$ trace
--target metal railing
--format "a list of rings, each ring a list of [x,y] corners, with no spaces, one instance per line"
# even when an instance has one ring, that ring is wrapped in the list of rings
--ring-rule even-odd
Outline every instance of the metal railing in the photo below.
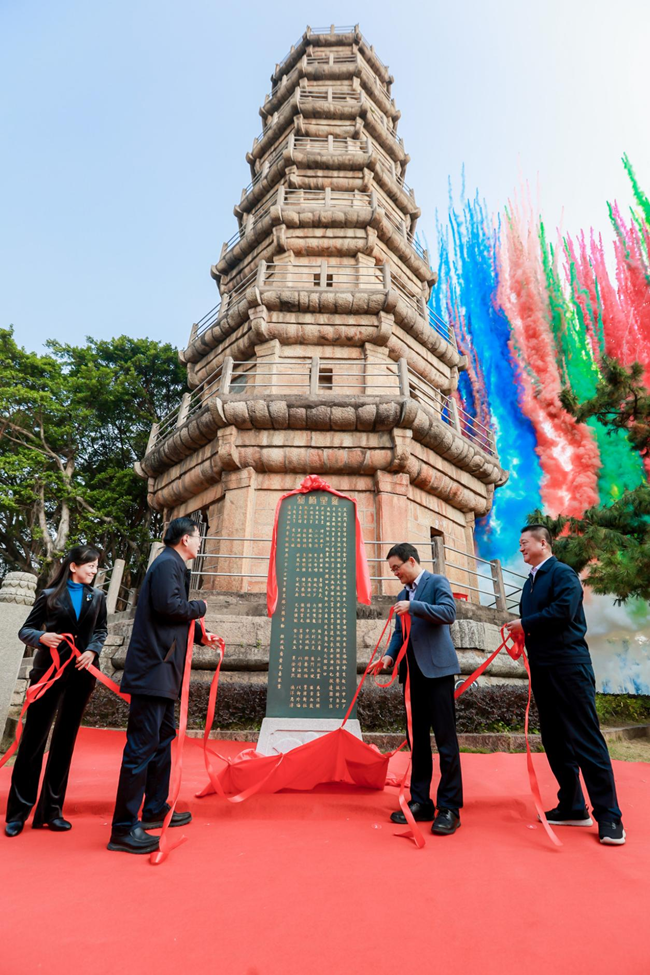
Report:
[[[354,33],[359,25],[338,26],[334,25],[327,26],[329,27],[313,28],[310,30],[311,35],[334,34],[334,35],[343,34]]]
[[[441,319],[428,305],[425,305],[421,296],[414,295],[402,281],[394,273],[391,277],[392,285],[406,303],[410,305],[419,315],[423,315],[427,319],[429,324],[436,332],[450,344],[456,347],[455,335],[452,327]]]
[[[372,51],[373,55],[381,66],[387,70],[388,70],[388,66],[380,59],[375,50],[373,45],[370,44],[363,34],[361,34],[361,38],[368,48],[368,49]]]
[[[243,296],[258,274],[257,269],[245,277],[233,291],[223,296],[222,300],[208,312],[203,317],[196,325],[193,337],[196,338],[217,322],[224,315],[226,311],[233,308]]]
[[[249,194],[264,176],[275,162],[282,157],[284,152],[288,147],[289,141],[288,139],[283,142],[281,146],[277,148],[269,158],[263,162],[262,168],[248,185],[242,192],[242,198]]]
[[[314,356],[310,358],[286,357],[275,360],[257,360],[233,361],[229,388],[222,390],[232,395],[254,393],[260,390],[272,390],[276,394],[287,390],[302,389],[317,394],[333,394],[350,393],[354,395],[400,393],[400,385],[398,364],[394,362],[375,363],[360,359],[330,359]]]
[[[403,186],[403,182],[395,171],[395,164],[381,147],[368,135],[365,140],[358,140],[347,138],[337,138],[330,136],[316,137],[294,136],[294,148],[303,152],[316,151],[321,152],[330,151],[346,151],[371,152],[375,154],[393,174],[399,184]]]
[[[435,571],[447,575],[447,567],[470,576],[477,584],[472,586],[469,582],[456,583],[459,587],[477,595],[480,602],[484,605],[504,611],[510,611],[518,606],[522,585],[504,579],[505,574],[515,577],[519,580],[525,581],[525,577],[502,567],[499,560],[488,560],[464,552],[444,542],[436,546]],[[458,557],[462,558],[464,564],[458,563]],[[451,559],[447,553],[451,553]]]
[[[154,449],[153,447],[173,433],[174,429],[184,423],[201,408],[209,397],[217,392],[221,378],[223,366],[219,364],[211,375],[194,389],[184,395],[179,405],[163,418],[158,425],[152,440],[149,445],[148,450]]]
[[[403,139],[397,135],[393,129],[389,127],[387,119],[371,102],[367,102],[369,114],[374,118],[387,135],[393,139],[402,150],[403,148]]]
[[[366,145],[363,141],[350,138],[344,138],[329,136],[319,137],[297,136],[294,139],[294,149],[304,152],[321,152],[325,151],[362,152],[366,152]]]
[[[307,83],[305,86],[300,88],[300,95],[301,101],[306,98],[319,100],[332,101],[360,101],[361,92],[352,86],[348,86],[334,87],[330,85],[322,85],[314,83]]]
[[[271,209],[278,201],[278,191],[271,198],[264,201],[245,218],[242,225],[223,246],[222,251],[222,256],[247,235],[254,227]]]
[[[325,51],[318,54],[306,57],[306,64],[321,64],[326,63],[330,64],[351,63],[357,64],[357,58],[355,54],[328,52]]]
[[[409,366],[408,371],[409,392],[412,397],[433,409],[441,418],[444,422],[457,429],[465,439],[470,441],[490,455],[496,455],[496,443],[493,431],[461,408],[451,396],[446,396]]]
[[[305,63],[309,66],[343,64],[357,64],[357,56],[351,53],[347,54],[323,51],[322,53],[305,57]],[[271,99],[280,91],[289,84],[288,79],[297,72],[295,65],[290,73],[282,76],[280,80],[273,85],[267,100]],[[293,88],[298,82],[295,77]]]
[[[317,206],[366,207],[371,205],[371,193],[354,190],[345,191],[337,190],[332,190],[328,188],[323,190],[291,189],[285,190],[283,204],[294,206]]]
[[[280,264],[260,262],[258,268],[245,277],[233,291],[224,296],[221,302],[210,309],[196,325],[192,333],[192,341],[215,324],[244,297],[246,291],[255,279],[259,288],[279,286],[302,289],[346,288],[356,290],[379,290],[393,287],[418,315],[422,317],[448,342],[455,347],[455,338],[453,329],[419,298],[413,295],[395,274],[391,275],[388,265],[361,266],[329,264],[326,260],[317,263],[295,264]]]
[[[412,197],[414,196],[414,190],[407,184],[402,176],[397,176],[396,178],[398,183],[406,194]]]
[[[384,164],[393,174],[399,183],[399,178],[396,173],[395,166],[395,162],[391,160],[384,150],[379,146],[377,142],[373,141],[371,136],[368,136],[371,146],[371,150]]]
[[[394,227],[403,235],[405,239],[422,260],[427,261],[427,255],[425,250],[417,239],[414,233],[406,231],[406,222],[403,215],[399,215],[382,199],[379,204]]]
[[[303,40],[303,34],[301,34],[296,43],[292,45],[289,51],[278,64],[275,73],[277,74],[278,72],[289,58],[291,57],[295,50]]]
[[[292,395],[298,391],[305,395],[389,395],[395,397],[410,397],[432,411],[458,434],[490,455],[497,455],[493,431],[463,410],[451,396],[446,395],[409,367],[406,359],[377,361],[362,359],[324,358],[319,356],[266,359],[235,360],[227,356],[211,376],[190,393],[186,393],[179,406],[154,426],[147,453],[173,433],[175,428],[185,423],[203,407],[208,399],[216,395],[267,395],[269,391],[276,395]]]
[[[408,233],[406,238],[409,243],[423,261],[427,262],[427,253],[423,246],[419,242],[416,237],[414,233]]]
[[[266,265],[262,283],[263,287],[292,287],[310,289],[323,289],[327,288],[355,290],[378,290],[386,287],[383,266],[337,265],[322,261],[317,263],[305,264],[278,264],[270,263]]]
[[[455,596],[501,611],[515,609],[518,603],[522,585],[504,580],[504,575],[514,576],[522,583],[526,578],[503,568],[498,560],[489,561],[446,544],[442,535],[426,541],[416,540],[422,568],[447,576]],[[259,580],[267,580],[271,541],[270,537],[209,535],[204,537],[201,550],[195,559],[192,571],[192,588],[196,589],[208,578],[226,578],[255,581],[253,585],[260,586]],[[386,568],[386,553],[403,539],[392,541],[364,539],[371,582],[390,586],[396,595],[402,585]],[[377,572],[378,565],[384,567],[384,572]],[[230,561],[230,568],[224,561]]]
[[[222,247],[221,258],[247,235],[270,211],[273,205],[310,208],[315,207],[358,207],[369,206],[371,201],[371,194],[355,190],[351,191],[338,191],[327,188],[322,190],[292,189],[287,189],[283,187],[268,199],[264,201],[254,210],[248,216],[243,224]]]
[[[124,559],[116,559],[113,566],[99,570],[95,579],[94,586],[106,594],[107,614],[129,610],[134,607],[137,599],[137,588],[130,588],[124,585],[122,581],[126,564]]]

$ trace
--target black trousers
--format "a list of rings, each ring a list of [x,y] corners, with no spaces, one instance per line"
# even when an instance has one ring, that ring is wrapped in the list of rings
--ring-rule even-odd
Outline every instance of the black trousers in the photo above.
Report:
[[[558,798],[559,806],[567,812],[585,810],[585,801],[579,778],[579,770],[583,775],[597,821],[616,821],[621,819],[622,814],[618,804],[611,760],[600,729],[595,704],[595,677],[591,664],[559,664],[550,666],[531,665],[532,688],[539,714],[541,736],[550,766],[559,784]]]
[[[71,663],[63,676],[40,698],[31,704],[26,715],[25,724],[13,770],[6,814],[6,822],[25,822],[36,801],[44,754],[49,733],[54,723],[48,758],[39,799],[34,815],[34,825],[40,825],[62,817],[71,761],[78,731],[83,713],[97,680],[85,670],[77,671]],[[30,684],[38,682],[43,676],[32,677]]]
[[[127,739],[123,755],[112,827],[114,833],[128,833],[138,822],[139,811],[144,798],[143,817],[145,821],[159,818],[167,809],[171,766],[171,744],[176,735],[174,701],[169,699],[142,695],[132,695],[127,730]]]
[[[456,718],[454,694],[454,677],[428,678],[423,675],[410,646],[407,651],[409,668],[413,734],[412,751],[411,800],[425,805],[431,802],[430,793],[433,770],[433,760],[429,732],[433,730],[440,761],[440,780],[437,791],[436,804],[438,808],[449,809],[457,814],[463,803],[462,779],[459,748],[456,730]]]

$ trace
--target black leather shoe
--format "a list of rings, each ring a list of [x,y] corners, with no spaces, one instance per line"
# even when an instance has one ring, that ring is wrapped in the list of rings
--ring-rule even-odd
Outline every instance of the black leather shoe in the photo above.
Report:
[[[23,822],[14,821],[10,822],[7,822],[5,826],[5,832],[6,836],[11,837],[17,836],[22,832],[24,824]]]
[[[33,829],[41,829],[47,826],[52,831],[56,831],[61,832],[70,830],[72,828],[72,824],[68,821],[62,818],[56,818],[46,823],[40,822],[35,822],[31,825]]]
[[[170,827],[179,827],[189,824],[192,820],[192,815],[190,811],[184,812],[174,812],[171,818]],[[163,827],[164,817],[167,813],[163,813],[160,819],[143,821],[141,825],[143,830],[159,829]]]
[[[433,803],[427,804],[422,804],[417,802],[409,801],[408,804],[414,819],[421,822],[430,822],[434,819],[435,809]],[[393,823],[404,825],[408,824],[406,818],[401,809],[391,814],[390,819]]]
[[[447,809],[440,809],[431,828],[431,832],[436,835],[451,835],[460,827],[461,823],[459,816]]]
[[[135,854],[147,854],[156,851],[159,846],[159,839],[148,834],[139,826],[132,829],[128,834],[112,834],[109,842],[107,846],[107,850],[125,852]]]

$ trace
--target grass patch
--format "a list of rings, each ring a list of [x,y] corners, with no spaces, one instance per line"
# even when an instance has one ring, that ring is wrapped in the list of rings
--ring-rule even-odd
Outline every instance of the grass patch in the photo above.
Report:
[[[600,721],[605,725],[614,726],[632,724],[643,724],[650,723],[650,695],[620,695],[596,694],[596,707]]]
[[[639,738],[630,740],[614,741],[608,742],[608,748],[612,759],[625,761],[650,763],[650,738]]]

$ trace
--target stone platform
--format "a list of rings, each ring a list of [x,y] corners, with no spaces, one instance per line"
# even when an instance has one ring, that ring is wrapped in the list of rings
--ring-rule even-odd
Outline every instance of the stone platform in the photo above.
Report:
[[[221,673],[215,728],[257,732],[265,715],[271,621],[266,615],[265,594],[239,594],[205,591],[191,595],[206,599],[208,606],[206,622],[208,628],[222,636],[226,645],[226,654]],[[524,667],[502,651],[490,667],[489,675],[479,678],[475,688],[459,700],[459,731],[474,732],[497,722],[507,725],[520,723],[525,705],[527,682]],[[500,643],[500,627],[510,618],[507,614],[458,600],[457,605],[458,618],[451,630],[461,666],[461,677],[471,674]],[[369,677],[360,696],[358,710],[363,733],[399,733],[403,727],[402,691],[397,683],[387,690],[379,689],[374,679]],[[358,676],[364,672],[393,602],[392,597],[374,597],[371,606],[359,605],[357,611]],[[201,728],[206,713],[209,688],[215,669],[215,654],[197,645],[194,650],[189,717],[190,727]],[[102,659],[102,670],[120,681],[133,620],[129,614],[116,614],[110,621],[108,637]],[[91,699],[85,718],[87,724],[102,727],[120,727],[126,724],[126,708],[122,701],[99,687]]]

